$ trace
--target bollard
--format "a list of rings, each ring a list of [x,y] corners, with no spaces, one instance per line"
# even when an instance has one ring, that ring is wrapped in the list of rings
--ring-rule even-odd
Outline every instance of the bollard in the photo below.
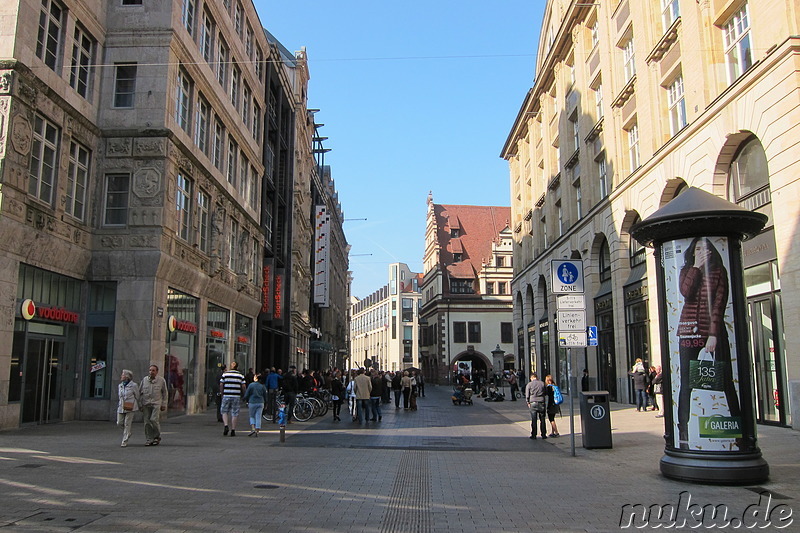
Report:
[[[278,419],[280,434],[280,443],[285,443],[286,414],[285,404],[281,404],[279,408],[278,415]]]
[[[280,428],[280,436],[279,441],[280,443],[284,443],[285,441],[285,425],[281,425]]]

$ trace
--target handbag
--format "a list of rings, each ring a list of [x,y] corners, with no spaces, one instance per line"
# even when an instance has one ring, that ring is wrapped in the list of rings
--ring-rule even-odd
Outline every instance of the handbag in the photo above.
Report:
[[[123,401],[123,410],[127,412],[128,411],[133,411],[134,409],[134,401]]]
[[[698,354],[698,359],[689,361],[689,384],[690,388],[718,391],[723,391],[727,366],[726,362],[715,361],[712,355],[704,347]]]

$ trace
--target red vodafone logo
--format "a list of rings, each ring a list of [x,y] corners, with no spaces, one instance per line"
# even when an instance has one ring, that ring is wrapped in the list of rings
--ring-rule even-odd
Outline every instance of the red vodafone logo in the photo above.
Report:
[[[32,299],[27,299],[22,302],[21,309],[21,313],[22,317],[26,320],[31,320],[35,316],[36,312],[36,308],[35,304]]]

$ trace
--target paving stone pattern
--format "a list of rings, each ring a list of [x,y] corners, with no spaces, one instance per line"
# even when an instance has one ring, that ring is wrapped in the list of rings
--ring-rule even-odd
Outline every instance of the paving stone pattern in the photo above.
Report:
[[[759,443],[771,468],[771,479],[760,488],[685,484],[661,477],[657,464],[663,453],[663,423],[651,413],[638,413],[627,405],[612,404],[613,449],[587,450],[581,447],[579,416],[576,420],[576,457],[571,456],[568,401],[562,406],[565,416],[558,419],[560,438],[529,440],[530,420],[524,401],[489,403],[477,398],[473,406],[452,406],[449,388],[428,386],[427,397],[419,399],[419,411],[395,410],[393,404],[384,405],[382,422],[352,423],[344,410],[343,422],[334,422],[330,413],[323,419],[289,425],[282,444],[276,426],[267,423],[259,438],[247,437],[245,416],[240,421],[236,438],[224,437],[213,413],[172,418],[162,423],[163,443],[156,447],[145,447],[142,423],[136,423],[128,448],[120,448],[121,430],[110,422],[74,422],[30,427],[0,432],[0,531],[155,532],[214,531],[337,532],[512,532],[516,531],[583,532],[619,531],[623,504],[663,505],[677,503],[687,490],[695,504],[724,504],[734,517],[759,500],[758,490],[772,491],[772,506],[783,504],[800,513],[800,433],[784,428],[759,426]],[[800,531],[800,514],[794,523],[781,531]]]

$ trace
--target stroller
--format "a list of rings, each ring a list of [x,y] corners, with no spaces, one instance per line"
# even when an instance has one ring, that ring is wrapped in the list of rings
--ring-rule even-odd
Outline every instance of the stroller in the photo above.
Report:
[[[451,397],[454,405],[473,405],[473,402],[472,398],[473,392],[472,388],[459,386],[454,389],[453,395]]]

